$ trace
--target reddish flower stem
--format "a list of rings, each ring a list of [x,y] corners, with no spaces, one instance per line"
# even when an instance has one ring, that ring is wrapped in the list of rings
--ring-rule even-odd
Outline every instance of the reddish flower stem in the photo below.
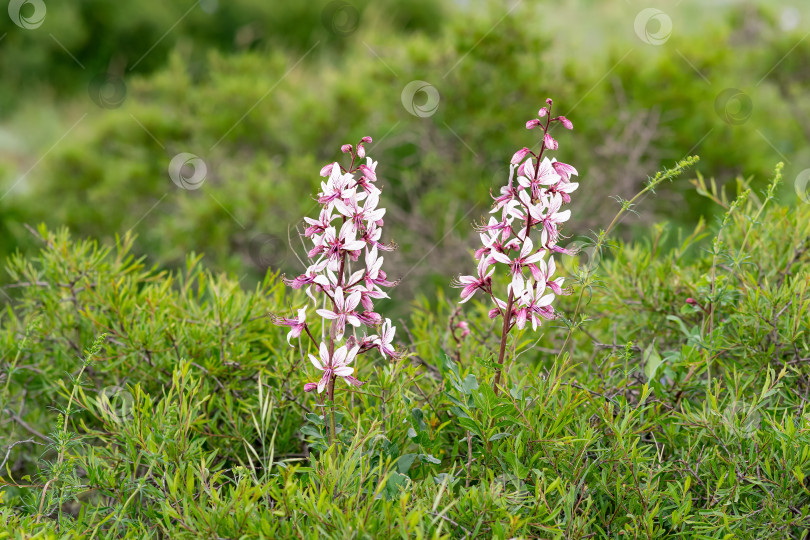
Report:
[[[514,294],[512,290],[510,290],[505,311],[504,322],[502,330],[498,362],[498,366],[495,377],[493,381],[493,390],[496,396],[498,395],[500,382],[508,335],[510,329],[511,313],[514,300]]]
[[[330,447],[335,441],[336,432],[334,388],[336,376],[332,375],[329,381],[327,390],[330,403],[330,424],[329,435]],[[330,359],[334,355],[335,345],[335,322],[333,322],[330,329],[329,348]],[[338,286],[342,286],[344,275],[344,270],[346,255],[345,251],[341,256],[338,278]],[[333,309],[337,312],[337,304],[332,297]],[[345,217],[343,220],[345,224]]]
[[[329,439],[330,447],[335,441],[336,429],[334,399],[334,392],[335,378],[334,374],[330,379],[330,380],[327,386],[328,398],[331,403],[330,405],[331,411],[331,415],[329,433]]]

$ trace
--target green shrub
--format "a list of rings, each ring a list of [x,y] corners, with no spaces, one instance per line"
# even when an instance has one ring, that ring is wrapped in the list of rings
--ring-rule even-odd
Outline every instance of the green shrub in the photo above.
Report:
[[[774,199],[782,169],[761,196],[740,181],[734,199],[697,181],[723,208],[724,218],[710,228],[702,223],[684,237],[675,227],[659,225],[640,243],[613,242],[601,234],[602,255],[566,261],[576,292],[559,306],[564,318],[546,326],[543,335],[519,334],[511,345],[504,393],[495,396],[489,384],[497,335],[482,303],[457,311],[454,299],[418,300],[403,327],[409,357],[397,363],[371,361],[358,366],[367,386],[340,394],[339,443],[326,450],[321,407],[302,390],[307,363],[284,342],[284,330],[269,326],[268,313],[287,313],[304,298],[287,296],[272,274],[248,292],[234,278],[209,274],[192,255],[182,270],[162,271],[131,255],[133,240],[124,236],[111,248],[40,229],[41,250],[34,256],[14,255],[8,263],[12,304],[3,315],[0,349],[4,362],[2,389],[3,464],[0,518],[12,538],[132,537],[211,538],[363,537],[726,538],[801,538],[810,524],[810,414],[806,406],[810,275],[807,270],[810,205],[780,206]],[[462,340],[453,328],[463,318],[474,331]]]
[[[178,47],[188,53],[190,71],[200,76],[205,73],[205,56],[210,49],[228,52],[283,49],[299,55],[311,47],[312,42],[319,40],[331,50],[340,50],[346,32],[350,33],[368,9],[368,0],[355,0],[333,21],[330,17],[330,0],[310,2],[267,2],[259,0],[201,0],[197,2],[162,2],[158,0],[145,0],[136,4],[114,4],[101,0],[76,0],[69,3],[46,3],[40,26],[28,29],[17,27],[4,11],[0,20],[3,54],[0,60],[0,75],[5,83],[0,90],[0,117],[5,117],[34,93],[41,101],[49,97],[68,98],[80,92],[84,97],[93,92],[93,78],[108,73],[117,79],[133,74],[146,74],[163,67],[171,51]],[[386,23],[395,32],[421,31],[435,33],[442,20],[441,6],[423,0],[405,3],[382,0],[375,8],[387,11]],[[30,17],[35,14],[34,3],[23,3],[21,15]]]

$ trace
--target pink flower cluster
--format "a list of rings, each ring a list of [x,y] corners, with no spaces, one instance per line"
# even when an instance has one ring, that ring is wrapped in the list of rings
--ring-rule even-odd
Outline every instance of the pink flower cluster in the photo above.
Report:
[[[392,250],[394,246],[380,243],[385,209],[379,207],[380,188],[375,187],[377,162],[366,156],[365,144],[372,142],[371,137],[363,137],[355,149],[349,144],[341,146],[342,152],[351,155],[351,164],[347,170],[336,162],[322,168],[320,174],[324,179],[317,201],[321,207],[318,219],[306,217],[305,235],[313,244],[308,254],[311,263],[304,273],[285,283],[295,289],[305,288],[306,293],[318,306],[318,294],[323,306],[315,312],[324,320],[321,340],[314,339],[306,319],[306,307],[299,309],[297,318],[273,317],[276,324],[289,327],[288,342],[305,331],[318,348],[319,356],[309,355],[310,362],[323,373],[318,383],[306,383],[304,390],[322,392],[331,380],[339,377],[350,385],[359,386],[364,384],[353,376],[354,370],[350,365],[358,355],[377,348],[384,357],[396,358],[398,354],[392,345],[396,329],[388,318],[383,322],[381,315],[374,311],[373,300],[389,297],[381,288],[394,286],[382,269],[383,259],[379,252]],[[381,327],[380,333],[358,337],[356,329],[362,327]]]
[[[579,175],[574,167],[544,156],[545,150],[557,150],[558,143],[549,132],[551,125],[558,124],[573,130],[573,124],[563,116],[551,117],[552,99],[547,99],[547,106],[540,109],[537,118],[526,122],[526,129],[541,128],[542,138],[539,153],[524,148],[515,153],[511,160],[509,181],[494,198],[492,214],[487,224],[477,228],[483,245],[475,253],[478,267],[476,276],[461,276],[453,285],[461,288],[461,303],[467,302],[479,290],[490,296],[496,307],[490,311],[490,318],[509,316],[505,329],[507,333],[513,326],[523,329],[529,321],[534,331],[546,319],[552,319],[556,316],[552,306],[555,295],[568,294],[562,287],[564,277],[553,278],[556,269],[553,252],[570,253],[556,244],[560,238],[559,227],[570,218],[570,210],[561,210],[562,205],[570,202],[570,195],[579,185],[571,181],[571,175]],[[495,296],[492,281],[496,263],[504,264],[510,277],[507,302]],[[532,239],[532,231],[540,229],[539,238]]]

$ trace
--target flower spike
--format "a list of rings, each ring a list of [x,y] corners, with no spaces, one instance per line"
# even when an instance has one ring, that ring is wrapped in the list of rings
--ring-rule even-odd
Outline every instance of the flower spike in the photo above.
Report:
[[[326,330],[320,342],[314,338],[306,317],[306,307],[299,309],[296,318],[272,317],[273,324],[290,328],[287,337],[289,344],[305,332],[318,349],[318,356],[309,354],[310,363],[321,373],[318,381],[304,384],[304,392],[327,392],[329,400],[334,404],[334,383],[339,378],[354,387],[365,384],[354,376],[356,368],[348,366],[360,355],[376,348],[384,358],[396,359],[400,356],[394,348],[395,327],[374,310],[374,301],[388,296],[384,289],[397,283],[388,279],[380,252],[392,250],[394,245],[380,242],[386,209],[379,207],[381,190],[377,185],[377,162],[367,155],[365,145],[372,142],[371,137],[363,137],[356,145],[344,144],[340,150],[351,158],[351,164],[345,170],[337,162],[325,165],[319,172],[323,179],[316,199],[321,207],[317,218],[306,217],[304,236],[313,244],[308,253],[310,263],[303,274],[283,282],[295,289],[305,288],[306,295],[321,308],[315,310]],[[357,336],[358,329],[362,327],[381,328],[381,334]],[[329,435],[332,442],[336,433],[333,407]],[[351,268],[362,257],[364,261]]]
[[[567,250],[557,245],[560,236],[560,228],[570,217],[570,210],[561,210],[562,205],[570,202],[570,195],[580,185],[569,180],[579,172],[572,166],[544,156],[544,152],[558,150],[559,142],[550,135],[549,126],[557,121],[567,129],[573,129],[573,123],[564,116],[551,117],[552,99],[546,99],[546,106],[540,107],[537,117],[526,122],[526,129],[541,128],[540,151],[536,154],[526,147],[519,150],[511,157],[509,182],[499,190],[500,196],[493,196],[494,202],[488,224],[477,226],[483,246],[475,251],[475,258],[478,262],[477,276],[461,276],[451,285],[462,289],[460,304],[469,301],[478,290],[482,291],[490,297],[495,306],[489,313],[490,318],[504,317],[498,364],[503,364],[507,336],[514,326],[521,330],[530,325],[534,331],[545,321],[556,317],[552,304],[556,296],[569,293],[562,288],[563,278],[553,278],[556,269],[553,252],[567,253]],[[510,280],[506,289],[507,301],[500,299],[493,288],[493,273],[497,264],[503,265]],[[499,368],[492,386],[497,394],[501,373]],[[512,181],[517,171],[517,182]]]

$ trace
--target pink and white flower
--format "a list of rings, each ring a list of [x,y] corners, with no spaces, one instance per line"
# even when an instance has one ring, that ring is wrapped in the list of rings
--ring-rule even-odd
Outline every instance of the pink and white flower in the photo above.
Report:
[[[325,207],[321,210],[318,220],[307,217],[304,218],[306,223],[309,225],[305,230],[304,236],[307,237],[322,233],[331,226],[331,221],[337,216],[333,216],[331,210]]]
[[[559,233],[559,225],[565,222],[570,218],[571,210],[560,211],[563,201],[561,194],[552,194],[547,202],[546,213],[542,219],[543,227],[543,245],[547,246],[549,241],[556,243]]]
[[[353,175],[349,173],[343,174],[339,164],[334,163],[330,170],[330,176],[326,182],[321,182],[321,192],[318,198],[318,203],[325,205],[328,210],[331,210],[335,200],[345,199],[354,196],[356,191],[353,182]]]
[[[568,164],[556,161],[554,158],[551,165],[559,176],[565,181],[569,181],[572,175],[578,176],[577,170],[572,166]]]
[[[530,287],[518,300],[515,319],[515,324],[521,331],[529,320],[535,332],[540,325],[543,319],[549,319],[553,318],[553,311],[547,309],[551,304],[555,298],[555,294],[549,294],[538,297],[536,291]]]
[[[321,236],[313,235],[313,241],[315,245],[308,255],[311,258],[323,253],[332,261],[338,260],[345,252],[361,250],[365,247],[365,242],[356,239],[356,229],[351,221],[347,221],[342,225],[339,234],[333,226],[328,227]]]
[[[524,267],[537,262],[543,258],[543,250],[534,251],[534,247],[531,239],[527,237],[523,242],[519,253],[515,258],[511,258],[505,254],[494,252],[490,254],[490,259],[494,261],[509,265],[510,274],[514,275],[521,274]]]
[[[273,317],[273,322],[280,326],[286,326],[291,328],[287,335],[287,340],[289,345],[292,346],[291,338],[298,338],[306,327],[306,307],[298,309],[298,318],[289,318]]]
[[[564,295],[567,293],[561,288],[565,279],[564,277],[558,277],[552,280],[551,278],[554,274],[556,270],[556,265],[553,256],[550,256],[548,262],[541,260],[535,265],[531,265],[530,269],[536,282],[544,284],[544,288],[546,287],[550,288],[555,295]]]
[[[462,288],[461,295],[461,299],[460,303],[464,303],[471,299],[475,292],[480,289],[486,292],[491,292],[492,281],[491,277],[495,271],[494,267],[485,274],[483,273],[485,269],[484,265],[479,264],[478,269],[478,276],[461,276],[450,286]]]
[[[300,275],[292,280],[284,279],[284,283],[293,288],[294,289],[299,289],[307,285],[315,283],[316,279],[327,266],[327,260],[323,259],[314,263],[307,268],[304,274]]]
[[[322,393],[333,376],[342,378],[348,384],[352,386],[360,386],[364,383],[352,376],[354,372],[354,368],[349,366],[354,360],[359,349],[356,345],[349,350],[345,344],[337,349],[330,356],[327,344],[321,341],[319,348],[319,358],[309,353],[309,360],[315,368],[324,372],[317,385],[317,389],[318,393]],[[307,386],[313,383],[308,383],[305,387],[306,392]]]
[[[390,357],[395,358],[397,354],[393,346],[393,340],[395,335],[396,327],[392,326],[391,319],[386,319],[382,326],[380,336],[374,336],[372,343],[379,348],[380,352],[384,358]]]
[[[333,301],[334,305],[333,310],[323,309],[319,309],[315,312],[325,319],[334,320],[335,337],[339,340],[344,336],[346,323],[348,323],[357,328],[361,323],[355,310],[361,299],[361,291],[356,290],[344,297],[344,292],[342,287],[338,287],[334,290]]]

